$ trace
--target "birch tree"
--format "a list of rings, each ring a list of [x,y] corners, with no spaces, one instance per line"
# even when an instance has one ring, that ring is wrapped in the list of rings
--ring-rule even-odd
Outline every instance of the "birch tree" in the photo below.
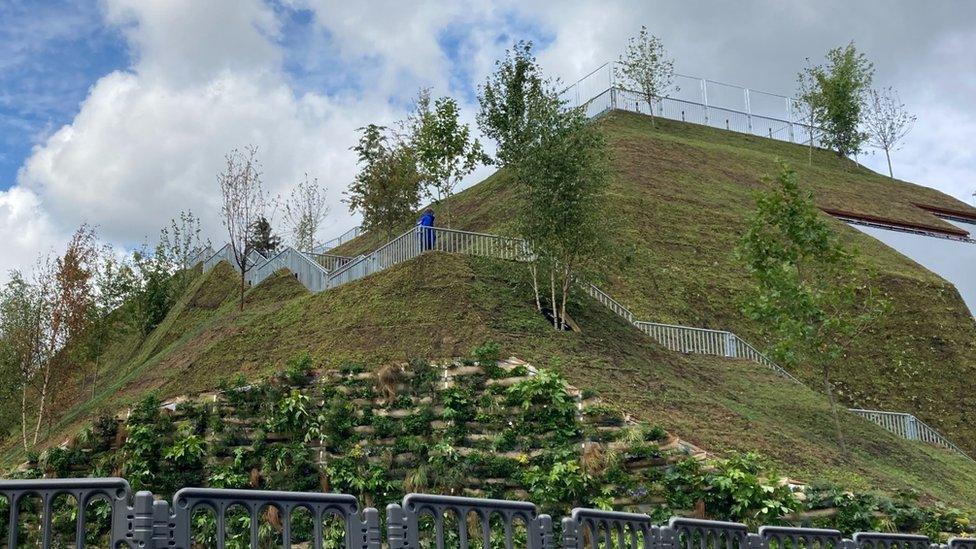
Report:
[[[864,330],[875,324],[888,308],[888,301],[869,285],[859,283],[855,265],[855,253],[844,248],[815,205],[810,191],[800,188],[795,171],[784,165],[780,174],[757,199],[756,209],[735,253],[755,283],[743,312],[760,325],[773,345],[769,353],[786,368],[809,364],[818,370],[832,411],[838,443],[844,447],[838,409],[833,389],[832,366],[843,357]]]
[[[674,84],[674,61],[669,56],[661,40],[656,36],[649,34],[646,26],[642,26],[638,35],[629,39],[625,52],[619,58],[618,64],[614,69],[614,76],[619,79],[625,88],[641,92],[647,102],[652,120],[654,116],[653,104],[656,100],[679,90]]]
[[[267,201],[262,184],[261,166],[257,157],[257,147],[249,145],[242,150],[234,149],[225,156],[225,168],[216,176],[222,197],[221,214],[223,224],[226,230],[234,261],[239,273],[239,307],[243,311],[246,286],[246,275],[253,265],[247,257],[252,250],[251,230],[259,220],[263,219]]]
[[[305,252],[312,252],[316,242],[316,237],[319,231],[321,224],[328,212],[328,207],[325,189],[319,186],[317,178],[310,180],[306,172],[304,179],[293,188],[289,197],[284,206],[284,217],[290,228],[292,240],[296,249]]]
[[[482,133],[496,142],[496,162],[502,166],[514,163],[523,156],[525,147],[538,132],[533,127],[539,118],[531,115],[530,105],[539,103],[548,84],[533,54],[531,42],[519,41],[506,53],[504,58],[495,62],[495,70],[480,87],[478,97],[480,108],[477,121]]]
[[[457,101],[449,97],[441,97],[431,101],[429,90],[423,89],[418,96],[416,111],[412,120],[411,147],[415,156],[418,169],[424,183],[436,192],[438,202],[443,202],[447,228],[451,225],[450,206],[449,201],[458,183],[480,164],[487,160],[479,140],[471,137],[469,126],[460,122],[460,113]]]
[[[831,49],[826,53],[827,64],[808,67],[798,75],[801,91],[801,100],[811,107],[815,124],[820,130],[823,145],[834,150],[839,156],[848,157],[858,153],[868,137],[861,129],[866,96],[872,82],[874,69],[863,53],[859,52],[852,41],[847,46]]]
[[[898,148],[898,144],[913,128],[917,117],[909,112],[906,107],[900,100],[896,91],[890,87],[879,90],[869,90],[864,117],[864,123],[868,136],[868,144],[885,152],[890,177],[893,178],[893,173],[890,153]]]
[[[30,449],[28,430],[28,418],[31,411],[31,392],[38,374],[42,371],[44,363],[44,335],[45,321],[49,313],[49,303],[45,301],[38,285],[18,271],[11,271],[9,280],[0,293],[0,333],[4,346],[4,358],[9,361],[8,366],[16,385],[15,389],[20,395],[20,431],[22,444],[25,451]]]

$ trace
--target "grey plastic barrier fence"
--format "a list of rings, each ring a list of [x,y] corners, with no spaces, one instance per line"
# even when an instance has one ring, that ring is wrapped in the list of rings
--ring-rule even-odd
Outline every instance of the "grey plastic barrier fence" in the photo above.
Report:
[[[132,522],[133,509],[129,507],[130,488],[127,482],[120,478],[101,478],[97,479],[53,479],[0,481],[0,496],[8,507],[6,522],[6,541],[6,547],[13,548],[25,545],[19,537],[19,529],[24,523],[20,505],[32,502],[39,503],[39,538],[43,549],[51,547],[53,542],[52,523],[52,510],[56,499],[64,494],[70,496],[76,509],[75,530],[75,546],[80,549],[84,548],[88,526],[85,511],[93,501],[100,500],[107,502],[111,509],[111,547],[133,540],[133,528],[139,526]]]
[[[458,548],[470,547],[469,530],[469,517],[475,518],[483,547],[487,549],[497,545],[492,543],[494,532],[492,522],[499,519],[501,528],[501,541],[507,549],[514,548],[517,523],[521,523],[525,529],[524,546],[528,549],[548,549],[553,547],[551,518],[547,515],[539,515],[536,506],[530,502],[419,494],[409,494],[403,499],[402,504],[390,504],[387,509],[387,541],[391,549],[414,549],[422,546],[421,518],[428,515],[433,522],[432,543],[440,549],[452,535],[456,533]],[[456,532],[449,532],[446,528],[449,516],[453,516]]]
[[[902,534],[890,533],[857,533],[853,535],[853,541],[857,549],[930,549],[932,544],[928,537],[923,535]]]
[[[561,521],[562,539],[554,540],[551,519],[530,502],[409,493],[400,503],[387,506],[386,542],[391,549],[452,546],[471,547],[478,540],[483,548],[524,546],[530,549],[582,549],[586,547],[644,549],[927,549],[941,547],[948,549],[976,549],[976,538],[951,538],[946,545],[936,545],[923,535],[862,532],[847,540],[836,530],[766,526],[751,534],[745,524],[673,517],[666,526],[655,526],[647,515],[594,509],[578,508]],[[138,492],[129,506],[131,492],[127,482],[119,478],[85,479],[0,480],[0,496],[9,507],[5,521],[7,547],[24,546],[18,528],[31,510],[21,514],[21,503],[35,500],[34,518],[39,518],[39,542],[46,549],[52,546],[52,505],[61,494],[71,495],[82,509],[97,498],[107,501],[112,511],[109,545],[146,549],[191,549],[193,542],[193,512],[204,508],[215,515],[215,546],[221,549],[229,544],[225,534],[229,510],[240,508],[246,513],[250,530],[249,546],[258,548],[258,523],[266,507],[276,508],[281,524],[281,544],[288,549],[294,542],[290,520],[303,509],[313,521],[312,547],[319,549],[324,545],[323,519],[333,516],[344,524],[344,546],[349,549],[379,549],[384,539],[376,508],[360,509],[355,498],[351,495],[276,491],[184,488],[174,495],[172,511],[167,501],[155,499],[151,492]],[[85,512],[76,513],[76,548],[85,547]],[[519,526],[523,528],[524,540],[517,535]]]
[[[643,549],[658,549],[660,545],[660,527],[653,525],[649,516],[642,514],[618,512],[583,508],[572,509],[571,516],[562,519],[562,548],[567,549],[584,549],[588,547]]]
[[[762,546],[757,534],[750,534],[746,525],[739,523],[683,518],[674,517],[670,520],[667,526],[661,529],[661,544],[672,549],[757,549]]]
[[[226,547],[226,521],[229,509],[241,508],[247,512],[250,531],[250,547],[257,547],[259,536],[258,528],[262,513],[268,507],[276,507],[280,521],[282,545],[286,549],[292,546],[292,517],[299,509],[308,512],[313,524],[312,543],[316,549],[323,547],[323,521],[329,517],[336,517],[344,523],[345,548],[379,549],[381,538],[378,511],[372,508],[365,509],[360,517],[357,499],[352,495],[274,491],[185,488],[174,494],[173,503],[174,512],[169,521],[173,526],[172,540],[177,548],[191,548],[192,518],[194,512],[200,509],[207,509],[214,513],[216,521],[216,547]]]
[[[841,531],[830,529],[802,528],[794,528],[778,526],[764,526],[759,528],[758,535],[763,547],[771,549],[853,549],[853,541],[844,539]]]

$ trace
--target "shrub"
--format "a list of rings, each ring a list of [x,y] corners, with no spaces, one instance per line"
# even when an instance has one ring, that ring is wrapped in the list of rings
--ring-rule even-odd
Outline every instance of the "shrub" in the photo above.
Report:
[[[313,364],[311,358],[307,352],[306,352],[287,361],[285,370],[283,374],[285,381],[291,385],[304,385],[307,381],[313,369]]]

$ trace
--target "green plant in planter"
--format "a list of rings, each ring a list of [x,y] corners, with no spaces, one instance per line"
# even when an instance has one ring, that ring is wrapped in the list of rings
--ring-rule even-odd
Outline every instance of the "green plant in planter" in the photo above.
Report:
[[[339,366],[339,371],[342,375],[349,376],[361,373],[365,371],[365,367],[362,363],[346,362]]]
[[[441,371],[433,366],[430,362],[422,358],[414,358],[409,361],[409,371],[413,373],[410,382],[411,388],[414,394],[422,395],[429,394],[433,389],[435,384],[441,376]]]
[[[606,425],[622,425],[624,421],[622,413],[617,409],[609,405],[600,403],[589,406],[583,409],[583,415],[596,422]]]
[[[421,436],[426,436],[430,434],[432,430],[430,423],[434,418],[434,414],[430,406],[425,406],[420,408],[412,414],[403,418],[402,423],[403,433],[408,435]]]
[[[387,438],[397,435],[399,430],[397,423],[394,419],[388,416],[373,415],[370,423],[374,429],[374,436],[378,438]]]
[[[296,389],[292,389],[290,393],[274,404],[271,415],[265,422],[265,428],[270,432],[279,432],[303,435],[309,431],[311,417],[309,411],[311,405],[310,398]]]
[[[568,394],[566,382],[556,373],[546,370],[540,370],[538,374],[509,387],[506,392],[506,403],[511,406],[517,406],[522,409],[521,426],[526,433],[541,434],[551,434],[557,442],[577,438],[580,431],[576,415],[577,410],[574,399]]]
[[[479,366],[483,368],[488,377],[494,379],[504,377],[507,375],[504,369],[500,368],[497,364],[501,356],[499,343],[489,341],[473,349],[471,355],[474,360]]]
[[[293,386],[300,386],[306,384],[314,367],[311,358],[307,352],[292,358],[286,362],[285,370],[282,374],[283,379],[289,384]]]

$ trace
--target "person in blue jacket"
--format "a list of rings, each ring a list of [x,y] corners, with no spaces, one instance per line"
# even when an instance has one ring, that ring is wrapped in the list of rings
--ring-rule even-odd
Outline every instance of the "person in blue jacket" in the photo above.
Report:
[[[433,230],[435,219],[433,211],[428,207],[424,212],[417,224],[417,228],[421,251],[425,251],[433,249],[436,241],[436,231]]]

